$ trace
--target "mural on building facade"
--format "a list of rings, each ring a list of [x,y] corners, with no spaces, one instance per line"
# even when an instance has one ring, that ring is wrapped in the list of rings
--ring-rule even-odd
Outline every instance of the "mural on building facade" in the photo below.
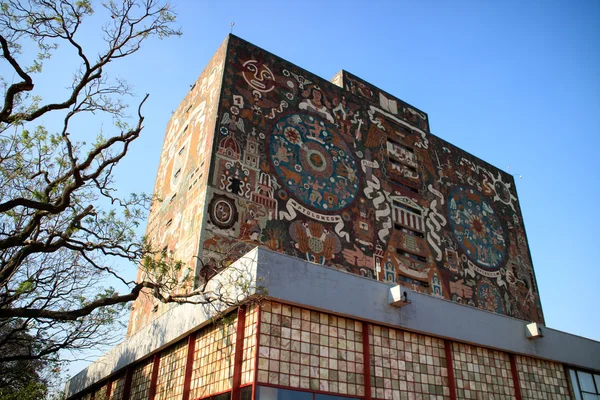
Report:
[[[418,291],[521,319],[544,322],[523,224],[512,177],[431,134],[426,114],[344,71],[335,77],[336,86],[231,35],[215,132],[204,235],[201,244],[205,251],[213,252],[241,243],[259,245],[313,262],[384,281],[406,285]]]

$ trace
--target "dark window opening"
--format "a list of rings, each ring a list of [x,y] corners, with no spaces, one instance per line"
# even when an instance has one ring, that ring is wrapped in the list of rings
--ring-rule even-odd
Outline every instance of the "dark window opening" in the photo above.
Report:
[[[411,253],[403,249],[397,249],[396,252],[400,255],[411,259],[417,261],[425,263],[427,261],[426,257],[421,256],[416,254]]]
[[[414,149],[402,143],[394,138],[388,137],[387,141],[398,147],[402,148],[407,151],[413,154],[415,153]]]
[[[419,237],[420,238],[424,238],[424,234],[423,233],[404,226],[398,223],[394,223],[394,229],[401,231],[411,236]]]

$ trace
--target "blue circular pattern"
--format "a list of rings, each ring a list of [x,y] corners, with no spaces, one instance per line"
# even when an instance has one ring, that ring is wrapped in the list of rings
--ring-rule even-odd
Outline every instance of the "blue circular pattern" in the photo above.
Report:
[[[490,270],[497,270],[501,264],[506,254],[506,244],[503,230],[500,221],[488,203],[484,200],[484,196],[473,188],[464,186],[458,186],[451,191],[448,197],[448,215],[451,228],[459,245],[470,259],[480,267]]]
[[[269,147],[271,162],[283,186],[300,202],[307,207],[323,211],[336,211],[344,208],[351,204],[358,192],[359,188],[358,166],[350,150],[335,128],[317,116],[306,114],[293,114],[283,117],[277,121],[269,138]]]

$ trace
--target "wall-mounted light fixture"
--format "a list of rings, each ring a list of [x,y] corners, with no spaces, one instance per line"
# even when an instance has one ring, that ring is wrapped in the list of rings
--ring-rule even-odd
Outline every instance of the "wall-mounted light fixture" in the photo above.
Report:
[[[531,340],[538,339],[544,336],[543,335],[542,325],[541,325],[537,323],[533,322],[526,325],[526,337]]]
[[[395,307],[401,307],[410,304],[412,300],[409,300],[410,289],[397,285],[397,286],[390,288],[389,292],[388,297],[389,304]]]

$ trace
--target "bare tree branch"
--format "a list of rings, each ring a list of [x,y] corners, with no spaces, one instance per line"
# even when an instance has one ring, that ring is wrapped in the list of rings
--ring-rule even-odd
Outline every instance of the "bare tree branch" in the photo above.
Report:
[[[0,106],[0,346],[14,350],[0,353],[0,366],[27,360],[58,361],[60,350],[75,351],[90,348],[115,339],[114,326],[127,311],[127,305],[141,295],[149,295],[164,303],[196,302],[203,304],[229,300],[219,291],[209,290],[206,284],[221,267],[215,265],[206,269],[199,287],[206,292],[191,292],[193,276],[182,280],[182,263],[163,251],[155,249],[136,232],[144,221],[152,196],[144,195],[123,196],[116,190],[113,172],[142,133],[144,121],[141,109],[149,97],[145,95],[137,107],[137,115],[127,121],[127,99],[133,90],[123,79],[112,79],[109,73],[112,66],[140,50],[146,40],[180,35],[171,7],[162,0],[125,0],[103,4],[107,22],[99,30],[104,40],[104,48],[90,50],[80,32],[82,25],[94,11],[89,0],[8,0],[0,3],[0,62],[5,62],[17,80],[9,85],[10,78],[2,79],[4,98]],[[45,79],[41,69],[59,45],[77,55],[75,64],[71,66],[75,78],[66,85],[70,89],[56,100],[46,101],[36,94],[35,84]],[[119,264],[124,261],[134,268],[141,264],[146,270],[145,279],[135,282],[124,278]],[[94,132],[95,117],[106,115],[115,122],[114,131],[106,136],[103,127]],[[60,115],[62,120],[58,126],[45,126],[41,119],[48,114]],[[87,116],[84,130],[76,130],[73,122]],[[121,293],[106,284],[108,277],[122,286]],[[22,53],[33,44],[40,50],[36,55]]]

